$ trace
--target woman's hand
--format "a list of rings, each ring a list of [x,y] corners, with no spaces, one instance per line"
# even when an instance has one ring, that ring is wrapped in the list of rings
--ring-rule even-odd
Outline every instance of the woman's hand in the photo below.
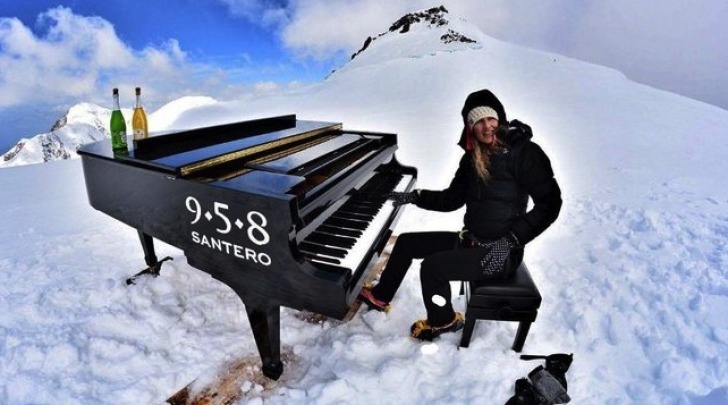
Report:
[[[387,195],[388,199],[393,200],[393,205],[397,206],[414,203],[415,205],[419,199],[419,192],[416,190],[411,192],[392,192]]]
[[[518,245],[517,240],[513,234],[509,233],[508,235],[497,240],[485,246],[487,251],[480,263],[483,274],[489,276],[497,276],[502,274],[505,270],[505,263],[512,248]]]

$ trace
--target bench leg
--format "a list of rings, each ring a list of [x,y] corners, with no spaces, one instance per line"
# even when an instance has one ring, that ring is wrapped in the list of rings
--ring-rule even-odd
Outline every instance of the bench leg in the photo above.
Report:
[[[474,329],[475,321],[476,321],[475,317],[468,317],[466,311],[465,324],[461,338],[460,347],[465,347],[466,349],[469,345],[472,334]]]
[[[520,353],[521,352],[528,334],[530,327],[532,322],[526,321],[520,321],[519,324],[514,342],[512,348],[516,352]]]

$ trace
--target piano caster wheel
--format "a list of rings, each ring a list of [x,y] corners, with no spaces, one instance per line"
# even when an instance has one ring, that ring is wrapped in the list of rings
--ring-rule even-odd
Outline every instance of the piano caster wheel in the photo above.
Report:
[[[264,364],[262,370],[264,375],[269,378],[273,380],[278,380],[283,371],[283,364],[279,361],[280,362],[270,363]]]

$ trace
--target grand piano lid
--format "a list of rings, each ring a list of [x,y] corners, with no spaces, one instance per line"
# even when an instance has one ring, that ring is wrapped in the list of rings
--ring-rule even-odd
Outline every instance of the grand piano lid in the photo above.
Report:
[[[82,146],[77,152],[81,155],[86,155],[115,160],[125,163],[177,175],[187,175],[206,168],[284,145],[291,142],[298,142],[325,132],[343,128],[341,123],[295,120],[295,116],[284,116],[267,119],[248,121],[211,127],[206,127],[156,136],[147,140],[154,143],[154,148],[147,147],[148,142],[140,141],[126,153],[112,151],[110,140],[104,140]],[[210,144],[207,138],[214,138],[223,142]],[[274,130],[261,133],[261,128]]]
[[[292,197],[297,197],[295,189],[307,180],[303,177],[287,174],[254,170],[252,170],[244,174],[228,180],[220,181],[215,181],[209,184],[238,191],[246,192],[280,198],[285,195],[289,195]]]

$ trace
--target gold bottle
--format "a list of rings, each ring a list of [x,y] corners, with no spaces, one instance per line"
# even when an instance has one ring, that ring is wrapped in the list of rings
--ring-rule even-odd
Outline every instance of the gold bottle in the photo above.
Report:
[[[140,87],[135,87],[136,99],[136,104],[133,113],[132,121],[133,135],[133,139],[136,140],[146,139],[148,136],[148,129],[147,118],[141,103],[141,91]]]

